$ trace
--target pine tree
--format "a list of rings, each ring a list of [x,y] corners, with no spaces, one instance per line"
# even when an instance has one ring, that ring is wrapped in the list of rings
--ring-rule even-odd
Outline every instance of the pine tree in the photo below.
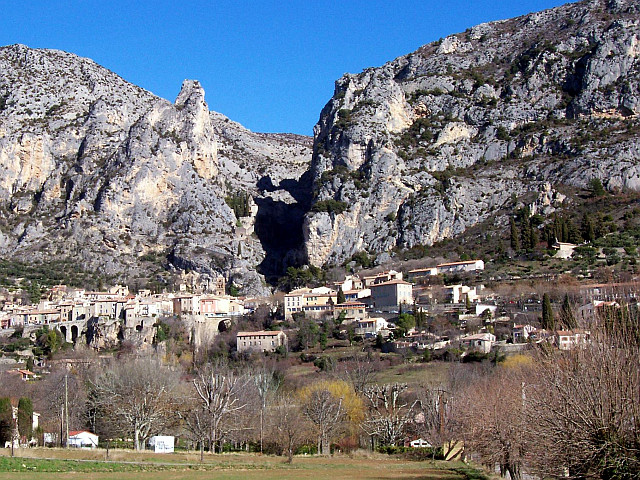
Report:
[[[597,178],[592,178],[589,182],[589,188],[593,197],[597,197],[606,195],[606,191],[603,186],[601,180]]]
[[[581,231],[575,223],[567,221],[568,237],[567,242],[578,244],[582,242],[582,238]]]
[[[549,295],[546,292],[543,296],[542,311],[542,326],[543,328],[551,331],[555,330],[555,325],[552,307]]]

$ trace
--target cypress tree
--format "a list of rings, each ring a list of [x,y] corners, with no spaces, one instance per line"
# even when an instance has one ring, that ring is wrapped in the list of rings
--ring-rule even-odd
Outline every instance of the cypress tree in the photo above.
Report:
[[[595,228],[592,220],[590,216],[585,212],[582,218],[581,229],[581,234],[583,239],[588,242],[593,242],[595,239]]]
[[[559,239],[559,241],[562,241],[562,226],[561,221],[556,214],[555,216],[554,214],[554,218],[552,230],[554,238],[555,239]]]
[[[341,304],[346,302],[346,298],[341,286],[339,286],[337,294],[337,304]]]
[[[546,232],[547,248],[549,249],[553,248],[553,246],[557,237],[555,233],[555,229],[551,228]]]
[[[577,328],[577,324],[569,298],[568,294],[565,294],[562,306],[561,313],[561,319],[566,328],[570,330]]]
[[[543,296],[542,311],[542,327],[546,329],[551,331],[555,330],[555,325],[552,307],[549,295],[546,292]]]
[[[537,228],[536,228],[531,225],[530,226],[530,232],[529,236],[530,242],[529,248],[531,249],[535,249],[536,248],[538,243],[539,243],[539,236]]]
[[[27,443],[31,439],[32,435],[33,419],[33,407],[31,399],[25,397],[19,398],[18,407],[18,430],[21,438],[26,438]]]
[[[559,237],[561,242],[569,242],[569,228],[567,222],[567,220],[563,218],[561,222],[561,233]]]

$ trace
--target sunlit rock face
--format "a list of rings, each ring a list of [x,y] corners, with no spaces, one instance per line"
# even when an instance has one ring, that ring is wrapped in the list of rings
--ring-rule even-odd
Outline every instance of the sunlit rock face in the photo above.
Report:
[[[305,249],[309,260],[317,265],[342,261],[360,250],[378,251],[431,243],[457,235],[476,224],[488,222],[502,229],[513,210],[514,200],[532,191],[556,200],[545,207],[548,212],[559,205],[557,190],[561,185],[585,187],[591,178],[598,177],[608,189],[640,189],[639,133],[640,65],[638,60],[640,35],[640,8],[637,2],[593,0],[576,3],[504,21],[483,24],[425,46],[415,52],[359,74],[347,74],[336,82],[334,97],[326,105],[315,128],[314,153],[311,167],[315,204],[304,220]]]
[[[184,267],[210,276],[222,274],[248,293],[267,293],[264,283],[256,269],[267,255],[258,237],[237,233],[239,220],[224,198],[241,191],[253,206],[258,200],[290,196],[279,184],[298,181],[310,164],[312,139],[296,135],[256,134],[208,109],[203,88],[196,80],[185,80],[174,104],[131,84],[90,60],[56,50],[35,50],[18,44],[0,49],[0,254],[30,260],[69,259],[86,269],[97,269],[107,277],[164,281],[172,273]],[[263,191],[258,183],[266,177],[271,183],[270,191]],[[259,213],[254,207],[243,222],[250,223]]]

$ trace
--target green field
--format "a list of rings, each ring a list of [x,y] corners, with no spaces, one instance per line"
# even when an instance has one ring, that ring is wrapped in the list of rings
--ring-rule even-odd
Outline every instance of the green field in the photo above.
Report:
[[[20,450],[14,458],[9,457],[10,451],[0,449],[0,479],[64,479],[73,478],[95,480],[120,480],[146,478],[151,479],[202,479],[206,478],[227,479],[332,479],[413,479],[436,480],[477,480],[486,477],[460,464],[409,461],[380,454],[345,455],[330,457],[296,457],[291,465],[287,464],[282,457],[241,454],[206,455],[203,463],[199,463],[199,456],[194,453],[180,453],[168,455],[122,451],[111,451],[110,461],[105,461],[105,451],[68,451],[56,449],[38,449]]]

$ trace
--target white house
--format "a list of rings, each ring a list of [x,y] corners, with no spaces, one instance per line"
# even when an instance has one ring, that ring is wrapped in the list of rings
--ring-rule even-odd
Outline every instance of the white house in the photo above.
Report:
[[[153,436],[148,440],[148,444],[151,450],[152,450],[156,453],[174,453],[175,436]]]
[[[443,286],[443,292],[448,301],[455,304],[464,302],[468,298],[470,302],[474,302],[478,300],[477,288],[459,284],[457,285]]]
[[[360,302],[352,301],[347,301],[347,302],[333,306],[333,310],[334,314],[334,318],[339,318],[341,314],[345,314],[344,315],[343,321],[349,321],[365,319],[367,316],[366,308],[366,304]]]
[[[337,301],[337,292],[327,287],[318,287],[313,289],[304,288],[292,291],[284,296],[284,305],[285,319],[291,320],[294,313],[303,311],[312,316],[317,316],[332,310]]]
[[[88,448],[93,449],[98,447],[98,435],[95,434],[88,431],[69,431],[68,446],[72,448]]]
[[[364,288],[372,287],[372,285],[390,282],[394,280],[403,280],[403,276],[402,272],[398,272],[394,270],[389,270],[371,276],[367,276],[363,277],[364,284]]]
[[[518,343],[526,342],[526,340],[537,330],[532,325],[528,324],[514,324],[512,332],[513,342]]]
[[[555,339],[557,343],[557,347],[561,350],[570,350],[578,345],[582,345],[588,342],[590,337],[590,332],[581,330],[574,330],[570,331],[557,331],[555,335]]]
[[[374,317],[376,318],[362,319],[358,320],[354,332],[357,335],[361,335],[367,338],[377,337],[378,332],[388,327],[387,321],[384,318],[378,317]]]
[[[485,353],[489,353],[493,344],[496,339],[494,335],[490,333],[482,333],[473,335],[461,338],[461,344],[471,349]]]
[[[491,313],[492,317],[495,317],[497,309],[497,305],[485,304],[476,304],[475,307],[476,315],[481,316],[487,309]]]
[[[484,270],[484,262],[481,260],[472,260],[468,261],[464,261],[448,263],[441,264],[436,266],[438,274],[446,274],[450,273],[463,272],[467,273],[479,271]]]
[[[595,320],[601,313],[607,309],[616,309],[620,308],[620,304],[615,301],[608,301],[594,300],[587,304],[580,306],[577,313],[577,319],[583,323],[589,323]]]
[[[413,304],[413,284],[400,280],[391,280],[391,281],[375,284],[370,286],[373,303],[375,308],[388,309],[394,309],[403,304]]]

